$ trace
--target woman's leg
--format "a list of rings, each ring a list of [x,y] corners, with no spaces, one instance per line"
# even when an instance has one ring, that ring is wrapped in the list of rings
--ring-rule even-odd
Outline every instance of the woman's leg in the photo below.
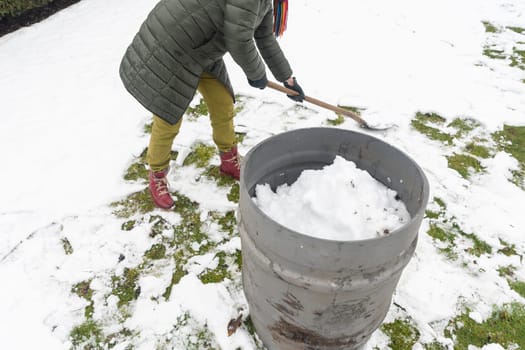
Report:
[[[171,152],[173,141],[180,129],[182,122],[182,118],[174,125],[170,124],[154,114],[152,129],[147,155],[147,161],[151,170],[155,172],[161,171],[168,168],[171,157]]]
[[[233,121],[233,99],[228,90],[223,84],[212,75],[208,73],[204,73],[201,77],[198,88],[204,99],[208,107],[213,133],[213,139],[219,150],[221,162],[219,169],[221,173],[239,180],[240,176],[240,158],[237,152],[236,139]]]
[[[147,161],[150,167],[149,174],[149,187],[153,201],[157,207],[168,209],[174,205],[174,201],[169,192],[169,187],[167,179],[169,164],[171,156],[171,148],[175,137],[178,133],[182,122],[182,118],[174,126],[168,123],[159,117],[154,115],[151,135],[147,155]]]
[[[203,73],[198,86],[198,90],[202,95],[208,107],[213,133],[213,139],[220,152],[229,152],[236,144],[236,140],[233,121],[233,99],[228,90],[223,84],[212,75],[208,73]]]

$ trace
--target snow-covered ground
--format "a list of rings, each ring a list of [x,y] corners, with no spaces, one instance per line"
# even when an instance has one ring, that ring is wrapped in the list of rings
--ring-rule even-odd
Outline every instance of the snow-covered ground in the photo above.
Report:
[[[244,327],[228,338],[226,329],[229,320],[246,308],[238,269],[224,282],[203,284],[199,277],[204,270],[218,265],[215,252],[189,257],[183,268],[186,274],[172,289],[168,299],[160,297],[170,284],[175,267],[172,259],[161,259],[155,266],[143,270],[138,282],[140,293],[123,314],[113,293],[114,277],[143,262],[143,255],[160,237],[151,237],[147,219],[129,231],[123,230],[123,219],[113,214],[110,204],[144,188],[144,183],[123,180],[123,173],[147,145],[148,135],[143,131],[151,116],[124,89],[117,74],[121,57],[155,0],[84,0],[41,22],[0,38],[0,94],[1,98],[0,149],[2,160],[0,206],[0,347],[7,349],[70,349],[72,329],[85,321],[86,301],[71,290],[79,283],[88,280],[95,312],[89,317],[101,327],[105,336],[119,333],[117,349],[189,348],[200,341],[197,335],[205,328],[212,345],[224,349],[255,349],[257,344]],[[525,302],[496,271],[501,266],[514,265],[517,278],[525,281],[525,269],[518,254],[525,254],[525,192],[508,180],[518,161],[502,150],[481,162],[486,171],[466,178],[447,166],[447,158],[455,149],[425,137],[410,125],[417,112],[435,112],[450,121],[458,117],[476,119],[485,135],[502,129],[503,125],[525,126],[525,70],[482,54],[488,44],[509,53],[517,46],[525,50],[525,34],[510,30],[488,33],[483,21],[504,28],[525,26],[525,2],[518,0],[464,0],[413,0],[364,2],[291,0],[288,29],[280,42],[305,93],[330,103],[362,108],[362,116],[366,121],[396,123],[396,128],[373,134],[407,153],[426,171],[430,184],[430,209],[440,211],[433,197],[446,202],[445,217],[492,246],[494,251],[503,248],[502,241],[514,246],[518,255],[484,254],[478,257],[466,253],[454,261],[439,252],[439,242],[425,233],[431,225],[429,218],[423,221],[416,253],[405,271],[394,296],[396,307],[392,306],[385,323],[408,314],[421,332],[420,344],[438,341],[447,345],[442,329],[464,303],[471,307],[473,318],[481,320],[489,316],[493,306],[513,301]],[[242,154],[269,136],[282,131],[311,126],[328,126],[327,120],[336,118],[333,113],[305,103],[301,109],[278,91],[251,89],[239,68],[226,56],[232,82],[244,105],[234,121],[245,136],[239,147]],[[221,251],[232,252],[241,249],[238,236],[225,236],[206,216],[210,212],[226,213],[236,209],[237,204],[227,199],[228,190],[198,176],[203,169],[183,165],[184,158],[198,142],[213,145],[208,119],[204,117],[186,119],[173,148],[180,153],[169,176],[173,190],[198,203],[203,222],[209,223],[206,233]],[[385,348],[389,339],[378,329],[366,347]],[[151,212],[172,225],[182,220],[177,213],[156,211]],[[366,132],[349,119],[336,127]],[[72,251],[67,252],[63,242],[69,242]]]

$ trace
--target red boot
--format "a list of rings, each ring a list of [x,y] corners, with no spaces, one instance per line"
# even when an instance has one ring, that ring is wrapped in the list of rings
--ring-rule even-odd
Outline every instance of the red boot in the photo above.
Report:
[[[152,196],[154,204],[158,207],[164,209],[169,209],[174,205],[174,201],[171,196],[169,192],[168,186],[167,175],[169,168],[156,172],[149,171],[149,186],[150,192]]]
[[[239,181],[240,177],[240,170],[241,160],[240,156],[237,151],[237,146],[234,146],[230,151],[226,152],[220,152],[221,165],[220,166],[220,172],[224,175],[232,177]]]

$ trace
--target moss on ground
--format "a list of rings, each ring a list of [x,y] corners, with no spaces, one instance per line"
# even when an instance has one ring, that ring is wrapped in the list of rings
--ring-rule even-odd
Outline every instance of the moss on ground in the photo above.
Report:
[[[237,144],[242,144],[245,138],[246,134],[245,132],[235,132],[235,139]]]
[[[227,196],[227,199],[232,202],[234,203],[238,203],[239,202],[240,194],[240,187],[238,183],[236,181],[236,183],[232,185],[231,189]]]
[[[487,32],[491,33],[484,46],[482,54],[491,59],[498,60],[505,60],[510,66],[521,70],[525,70],[525,50],[523,47],[523,42],[515,34],[515,33],[523,35],[525,29],[520,27],[511,26],[503,27],[500,29],[494,30],[496,27],[491,24],[484,22],[485,27]],[[506,35],[512,37],[512,33],[516,39],[511,49],[500,44],[495,41],[501,35]]]
[[[339,114],[338,113],[335,119],[327,119],[326,121],[328,125],[335,126],[343,124],[345,122],[345,118],[343,115]]]
[[[440,198],[435,197],[433,203],[437,204],[439,211],[426,211],[426,216],[429,220],[429,228],[426,233],[436,241],[440,241],[436,248],[449,259],[452,260],[456,260],[459,256],[457,249],[458,249],[458,239],[461,238],[469,241],[473,246],[466,248],[466,252],[473,256],[479,257],[484,254],[492,254],[493,250],[491,245],[481,239],[473,233],[468,233],[464,232],[454,218],[447,218],[446,205]]]
[[[524,34],[525,36],[525,29],[520,27],[511,26],[507,26],[506,28],[514,32],[520,34]]]
[[[226,232],[229,236],[231,236],[236,232],[237,228],[237,221],[235,213],[236,212],[232,210],[227,212],[224,215],[219,217],[217,221],[220,226],[222,231]]]
[[[145,257],[152,260],[156,260],[163,259],[166,255],[166,246],[163,244],[159,243],[151,246],[149,250],[147,250],[144,254]]]
[[[500,266],[497,270],[500,276],[503,277],[513,277],[516,270],[516,267],[512,265],[508,265],[506,266]]]
[[[484,25],[486,33],[498,33],[500,30],[494,25],[491,22],[487,21],[482,21],[483,26]]]
[[[217,153],[216,147],[204,144],[205,143],[199,143],[194,145],[192,150],[189,155],[185,159],[183,164],[184,166],[193,165],[200,168],[204,168],[208,166],[210,161]]]
[[[178,284],[180,281],[187,273],[184,269],[183,266],[185,264],[185,260],[184,262],[179,261],[172,275],[171,281],[169,285],[163,294],[163,296],[165,300],[169,300],[173,286]]]
[[[202,175],[212,180],[216,183],[217,186],[221,187],[225,187],[232,186],[237,183],[237,180],[229,176],[221,174],[219,167],[215,165],[211,165],[207,167],[206,168]]]
[[[99,324],[91,320],[87,320],[87,321],[73,328],[70,333],[70,338],[74,349],[80,348],[88,350],[93,350],[104,349],[103,343],[104,339],[102,330]]]
[[[491,150],[488,147],[475,142],[469,142],[465,147],[465,151],[476,157],[478,157],[483,159],[487,159],[494,155],[492,154]]]
[[[503,247],[498,250],[498,253],[508,256],[516,255],[521,257],[521,255],[517,253],[515,244],[511,244],[500,238],[499,240],[501,244]]]
[[[410,319],[397,319],[390,323],[385,323],[381,326],[381,330],[390,338],[389,347],[393,350],[402,350],[411,349],[415,345],[418,340],[420,336],[420,332],[414,325]]]
[[[141,191],[136,192],[131,194],[122,200],[110,204],[110,206],[114,208],[113,214],[118,217],[127,219],[136,214],[145,214],[150,212],[154,210],[155,206],[153,202],[148,188],[146,188]]]
[[[90,288],[91,280],[86,280],[88,281],[83,281],[76,284],[72,288],[71,292],[86,300],[89,304],[85,307],[84,312],[86,319],[91,319],[93,315],[94,311],[94,302],[92,298],[93,296],[93,290]]]
[[[454,350],[468,350],[470,344],[481,348],[485,345],[492,343],[497,343],[501,345],[505,348],[509,348],[516,345],[520,348],[525,348],[525,306],[520,303],[512,303],[494,308],[490,317],[481,323],[475,321],[469,317],[470,310],[467,310],[463,313],[450,321],[445,332],[445,336],[454,340]]]
[[[427,113],[417,112],[415,118],[411,121],[411,125],[418,131],[432,140],[439,141],[447,145],[453,145],[453,136],[448,133],[441,131],[440,129],[444,124],[447,120],[445,118],[435,113]]]
[[[221,251],[217,253],[216,252],[215,257],[218,261],[217,267],[213,269],[205,269],[199,276],[200,280],[205,284],[212,283],[219,283],[227,279],[231,279],[231,274],[229,271],[229,266],[226,261],[227,255],[225,252]]]
[[[506,152],[513,156],[519,162],[519,169],[513,172],[513,178],[511,181],[519,187],[525,190],[525,126],[518,126],[504,125],[503,129],[492,134],[493,140],[497,143],[498,150]]]
[[[128,304],[132,301],[137,299],[140,294],[140,288],[137,284],[138,279],[140,275],[140,270],[137,268],[125,268],[121,276],[112,276],[112,294],[118,297],[119,300],[117,304],[119,308]]]
[[[509,283],[510,288],[524,298],[525,298],[525,283],[524,281],[516,280],[510,280]]]
[[[146,181],[148,177],[148,172],[146,164],[147,164],[146,160],[147,148],[145,148],[138,157],[135,158],[133,162],[128,168],[123,178],[128,181],[137,181],[141,179]]]
[[[432,219],[436,219],[440,217],[444,217],[446,212],[446,205],[444,201],[440,198],[438,197],[434,197],[433,199],[433,203],[437,204],[438,210],[439,211],[435,211],[428,209],[426,210],[425,215],[428,218]]]
[[[188,107],[186,111],[186,113],[190,118],[195,119],[200,118],[198,117],[208,115],[209,112],[208,107],[204,99],[200,98],[199,102],[197,105]]]
[[[67,238],[68,237],[64,237],[59,241],[61,241],[64,252],[67,255],[69,255],[73,254],[74,250],[70,242]]]
[[[477,128],[481,127],[481,122],[480,124],[477,120],[470,118],[455,118],[447,125],[448,127],[456,129],[456,134],[455,132],[454,138],[460,138],[464,137]]]
[[[468,179],[472,173],[482,173],[485,169],[481,164],[481,162],[476,158],[472,156],[465,154],[460,154],[454,153],[451,155],[446,157],[448,162],[448,167],[457,171],[463,178]]]
[[[129,220],[125,222],[121,225],[121,230],[124,231],[131,231],[136,225],[136,220]]]
[[[148,183],[148,172],[147,157],[147,153],[148,149],[146,147],[138,157],[135,157],[131,165],[127,169],[124,175],[124,179],[128,181],[140,181],[144,183]],[[175,151],[171,151],[170,156],[170,160],[176,160],[177,157],[179,153]]]
[[[505,51],[506,50],[500,49],[490,45],[486,45],[483,50],[483,55],[491,59],[494,59],[503,60],[507,58],[507,54],[506,56]]]

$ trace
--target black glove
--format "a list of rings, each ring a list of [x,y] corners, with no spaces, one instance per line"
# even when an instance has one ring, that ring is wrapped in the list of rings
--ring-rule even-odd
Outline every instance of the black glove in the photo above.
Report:
[[[256,80],[252,80],[248,79],[249,84],[253,87],[261,89],[264,89],[267,85],[268,81],[266,75],[265,75],[260,79]]]
[[[297,95],[287,95],[288,97],[297,102],[303,102],[305,95],[302,89],[298,83],[295,77],[293,77],[293,81],[294,83],[293,85],[289,85],[286,80],[284,83],[283,83],[285,87],[295,91],[299,94]]]

